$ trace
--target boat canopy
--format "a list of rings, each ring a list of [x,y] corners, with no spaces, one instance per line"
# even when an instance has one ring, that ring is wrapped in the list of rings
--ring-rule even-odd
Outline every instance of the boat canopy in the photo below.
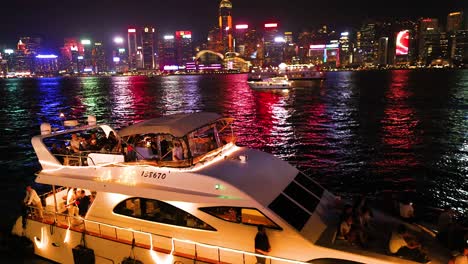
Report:
[[[147,120],[121,129],[118,133],[120,137],[123,137],[138,134],[156,133],[163,134],[169,134],[175,137],[182,137],[190,132],[214,122],[223,117],[217,113],[205,112],[198,112],[200,113],[180,114],[176,114]]]

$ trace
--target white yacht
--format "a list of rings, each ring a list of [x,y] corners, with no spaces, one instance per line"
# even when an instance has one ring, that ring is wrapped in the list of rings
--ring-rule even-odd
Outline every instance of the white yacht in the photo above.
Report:
[[[286,162],[262,151],[237,146],[231,125],[233,120],[214,113],[193,113],[172,115],[140,122],[122,129],[117,133],[107,125],[97,125],[92,117],[88,125],[61,131],[53,131],[48,124],[41,126],[42,134],[32,138],[32,144],[43,170],[37,174],[36,183],[52,185],[52,191],[45,198],[42,220],[34,214],[18,218],[12,233],[25,236],[33,241],[35,254],[60,263],[75,263],[85,258],[98,263],[126,263],[130,260],[138,260],[143,263],[255,263],[254,239],[258,225],[265,225],[272,249],[266,263],[417,263],[384,253],[386,246],[378,244],[365,249],[349,245],[336,240],[340,199],[325,189],[314,180]],[[67,187],[77,187],[92,195],[92,203],[81,216],[76,216],[70,208],[66,214],[63,197],[67,197]],[[427,233],[412,226],[413,231],[427,242],[432,263],[447,263],[444,253]],[[61,143],[70,141],[73,134],[88,140],[87,147],[72,154],[62,152]],[[388,230],[399,221],[375,212],[375,222],[384,223],[378,230]]]
[[[251,88],[256,89],[287,89],[292,87],[292,82],[287,79],[289,78],[283,77],[271,77],[273,78],[269,78],[259,81],[249,81],[248,83]]]

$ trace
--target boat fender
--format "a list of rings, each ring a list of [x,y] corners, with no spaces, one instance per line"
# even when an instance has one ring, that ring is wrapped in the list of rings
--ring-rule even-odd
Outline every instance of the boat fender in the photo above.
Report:
[[[82,233],[80,244],[74,247],[72,250],[73,255],[74,263],[87,264],[94,264],[95,262],[95,257],[94,250],[86,247],[85,234],[86,233]]]
[[[50,123],[42,123],[40,126],[41,135],[47,135],[51,134],[51,127]]]
[[[135,242],[135,238],[133,238],[132,241],[132,245],[129,257],[125,257],[121,263],[122,264],[143,264],[143,262],[135,258],[134,248],[136,244]],[[133,254],[133,258],[132,256]]]

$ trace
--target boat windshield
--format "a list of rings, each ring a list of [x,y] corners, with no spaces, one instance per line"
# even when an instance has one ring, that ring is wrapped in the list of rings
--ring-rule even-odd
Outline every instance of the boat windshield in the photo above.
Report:
[[[189,144],[190,151],[194,164],[205,158],[207,154],[214,153],[218,151],[224,146],[230,143],[235,143],[235,139],[232,128],[232,119],[221,119],[210,125],[203,127],[188,134],[187,137]]]

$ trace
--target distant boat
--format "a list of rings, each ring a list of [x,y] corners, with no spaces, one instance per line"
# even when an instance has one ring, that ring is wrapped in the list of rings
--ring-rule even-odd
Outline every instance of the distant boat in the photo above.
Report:
[[[249,81],[248,83],[251,88],[256,89],[287,89],[292,87],[292,81],[288,80],[288,78],[284,77],[275,77],[271,78],[268,78],[264,80],[258,81]]]
[[[295,81],[298,80],[317,80],[326,79],[325,72],[321,70],[318,66],[311,64],[296,64],[290,65],[284,64],[280,64],[279,69],[279,74],[287,76],[289,80]]]

